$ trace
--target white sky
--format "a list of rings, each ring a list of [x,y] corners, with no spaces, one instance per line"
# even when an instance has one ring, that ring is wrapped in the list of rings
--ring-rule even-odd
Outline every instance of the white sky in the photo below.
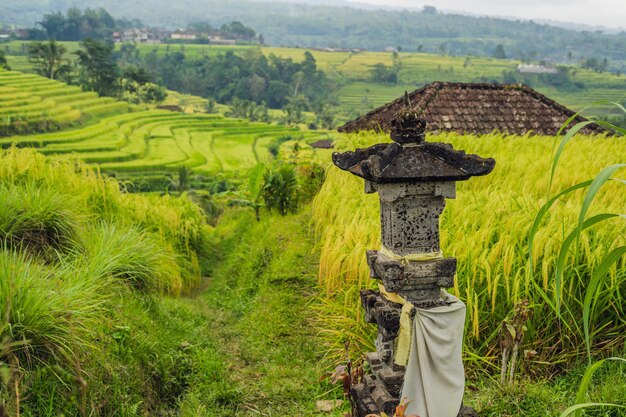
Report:
[[[626,28],[626,0],[621,0],[348,0],[356,2],[393,6],[420,8],[425,5],[431,5],[442,11],[455,11],[494,16],[549,20],[577,23],[614,28]]]

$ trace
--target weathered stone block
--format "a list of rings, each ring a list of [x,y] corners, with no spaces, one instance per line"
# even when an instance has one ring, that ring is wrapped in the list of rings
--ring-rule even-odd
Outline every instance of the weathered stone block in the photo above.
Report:
[[[365,375],[364,380],[369,389],[372,399],[379,409],[391,417],[394,413],[395,409],[399,403],[399,398],[392,396],[387,390],[383,382],[379,378],[374,375]]]
[[[377,184],[375,188],[378,192],[380,197],[382,237],[383,244],[389,249],[401,255],[439,251],[439,218],[445,206],[445,198],[455,198],[455,182],[433,181],[431,182],[383,184]]]
[[[355,415],[354,417],[365,417],[370,414],[380,414],[380,410],[372,398],[368,386],[364,383],[360,383],[352,386],[350,392]]]
[[[408,265],[403,265],[386,257],[376,251],[367,251],[367,260],[370,267],[370,276],[381,280],[386,290],[400,295],[417,306],[426,308],[444,304],[440,297],[440,289],[453,287],[457,261],[454,257],[422,262],[412,262]]]
[[[378,353],[366,353],[366,359],[369,364],[374,376],[381,382],[383,383],[386,389],[392,397],[399,398],[401,391],[405,372],[405,368],[395,365],[389,365],[389,363],[383,360]]]

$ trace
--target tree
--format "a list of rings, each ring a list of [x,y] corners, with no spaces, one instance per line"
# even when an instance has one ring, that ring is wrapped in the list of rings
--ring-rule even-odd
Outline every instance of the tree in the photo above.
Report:
[[[378,63],[374,65],[370,71],[372,81],[381,83],[392,84],[398,84],[398,78],[399,66],[394,62],[394,67],[388,67],[382,63]]]
[[[8,70],[10,69],[7,62],[4,52],[5,51],[0,50],[0,68],[2,68]]]
[[[179,192],[183,192],[189,190],[190,186],[190,176],[192,172],[191,168],[190,168],[185,165],[180,165],[178,169],[178,182],[177,186]]]
[[[88,39],[80,43],[81,49],[76,52],[80,69],[80,81],[82,86],[87,90],[95,91],[102,96],[116,96],[119,92],[119,68],[114,59],[114,45],[106,42]]]
[[[317,113],[316,121],[318,125],[320,125],[324,129],[333,129],[334,127],[335,116],[336,110],[326,105],[321,107],[321,109]]]
[[[36,72],[41,75],[51,79],[57,79],[70,72],[71,68],[69,62],[64,56],[67,50],[63,45],[59,45],[53,40],[46,42],[32,42],[27,45],[27,52],[29,57],[29,61],[33,64]]]
[[[495,49],[492,55],[494,58],[501,59],[506,59],[506,54],[504,48],[502,44],[498,44]]]
[[[220,28],[220,32],[226,35],[247,40],[251,40],[256,36],[256,32],[252,29],[248,27],[237,21],[234,21],[229,24],[225,24]]]
[[[304,118],[304,112],[308,107],[308,103],[306,97],[302,95],[296,95],[298,96],[288,97],[288,103],[283,109],[285,113],[283,121],[288,125],[292,125],[297,124],[303,122]]]
[[[590,69],[596,72],[601,73],[607,69],[608,65],[608,60],[606,57],[601,61],[596,58],[592,57],[593,58],[587,58],[582,62],[581,67],[586,69]]]
[[[73,7],[68,9],[65,15],[60,12],[48,14],[44,14],[43,20],[37,23],[43,30],[47,39],[66,41],[76,41],[91,38],[102,39],[110,37],[114,30],[129,27],[142,27],[141,22],[136,20],[129,21],[125,20],[116,21],[106,10],[102,8],[95,10],[87,8],[84,12],[77,8]]]

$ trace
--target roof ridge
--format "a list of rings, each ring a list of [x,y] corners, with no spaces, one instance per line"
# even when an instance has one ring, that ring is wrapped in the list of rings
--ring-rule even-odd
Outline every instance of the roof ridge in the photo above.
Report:
[[[408,93],[411,103],[411,108],[422,118],[427,119],[430,125],[435,127],[441,122],[440,117],[445,119],[444,130],[467,131],[483,134],[492,129],[519,133],[533,131],[540,134],[552,135],[559,131],[562,123],[575,115],[574,122],[586,121],[586,118],[543,94],[522,83],[503,84],[499,83],[469,83],[445,81],[435,81]],[[370,130],[387,131],[392,117],[404,107],[404,97],[400,97],[351,121],[338,128],[341,133],[361,130]],[[608,132],[596,123],[590,123],[583,129],[587,134]],[[503,114],[503,105],[516,107],[521,112],[510,115]],[[467,106],[469,102],[471,106],[461,111],[456,106]],[[432,106],[436,108],[435,113],[431,114]],[[451,120],[443,116],[451,114]]]
[[[444,82],[435,81],[427,86],[430,87],[426,90],[422,97],[418,102],[414,108],[418,116],[421,116],[426,109],[430,102],[436,98],[439,92],[444,85]]]
[[[372,110],[361,116],[351,121],[346,123],[338,128],[338,131],[341,132],[347,131],[352,126],[358,124],[362,120],[367,120],[379,113],[383,112],[388,109],[399,103],[404,103],[404,94],[402,96],[384,105]],[[415,95],[421,92],[430,88],[431,88],[433,83],[427,84],[408,93],[410,99]],[[378,130],[382,131],[383,130],[380,125]]]

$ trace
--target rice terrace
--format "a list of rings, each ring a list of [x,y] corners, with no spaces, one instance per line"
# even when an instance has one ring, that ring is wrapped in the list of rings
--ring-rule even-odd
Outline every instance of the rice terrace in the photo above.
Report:
[[[136,2],[0,0],[0,417],[115,416],[330,416],[339,417],[626,416],[626,47],[623,7],[567,6],[546,0],[542,6],[452,3],[428,5],[399,0],[180,1],[140,0]]]

